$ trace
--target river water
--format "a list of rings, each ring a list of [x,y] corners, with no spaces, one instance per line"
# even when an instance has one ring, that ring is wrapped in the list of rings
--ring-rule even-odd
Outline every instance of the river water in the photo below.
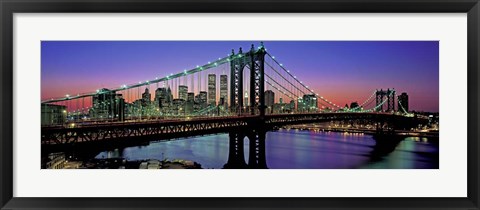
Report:
[[[373,158],[375,141],[371,135],[324,132],[292,130],[283,130],[268,132],[266,138],[266,157],[268,169],[345,169],[366,168],[389,169],[434,169],[439,167],[439,149],[438,140],[434,141],[427,138],[409,137],[399,143],[393,151],[380,157]],[[227,134],[219,134],[166,141],[152,142],[146,146],[131,147],[102,152],[95,157],[102,158],[122,157],[128,160],[161,159],[176,159],[191,160],[201,164],[203,168],[222,168],[227,161],[229,148],[229,138]],[[248,164],[248,140],[245,138],[245,159]]]

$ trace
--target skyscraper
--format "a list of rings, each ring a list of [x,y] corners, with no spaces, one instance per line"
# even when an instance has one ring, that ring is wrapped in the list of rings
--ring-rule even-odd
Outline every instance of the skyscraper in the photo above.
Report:
[[[108,89],[104,88],[99,90],[97,94],[92,97],[92,101],[93,109],[90,110],[90,116],[98,118],[113,118],[120,115],[123,115],[123,110],[121,114],[119,109],[123,109],[123,104],[124,100],[123,99],[122,94],[118,94]]]
[[[179,88],[178,94],[178,98],[183,100],[186,101],[187,99],[187,97],[188,87],[184,85],[180,85]]]
[[[185,101],[182,99],[174,99],[172,102],[172,111],[174,115],[184,115],[185,113]]]
[[[207,92],[205,91],[200,91],[198,95],[197,95],[198,97],[196,101],[199,105],[201,108],[205,108],[207,105]]]
[[[214,74],[208,74],[208,104],[216,106],[216,75]]]
[[[188,92],[187,96],[187,100],[185,101],[194,101],[194,93],[192,92]]]
[[[151,99],[151,93],[150,93],[148,88],[145,88],[145,92],[143,94],[142,92],[142,97],[140,101],[140,107],[138,107],[140,110],[140,114],[142,115],[146,115],[151,113],[151,109],[154,108],[150,105],[152,104]]]
[[[228,90],[228,80],[227,75],[220,75],[220,99],[224,98],[223,99],[223,103],[225,104],[221,104],[227,106]]]
[[[266,90],[265,93],[265,104],[268,108],[269,107],[273,106],[274,102],[275,96],[274,92],[271,90]]]
[[[295,100],[291,100],[289,104],[290,113],[291,111],[292,113],[295,109]]]
[[[155,105],[156,107],[161,108],[165,105],[163,104],[166,97],[166,88],[157,88],[155,91],[155,98],[154,96]]]
[[[306,111],[306,107],[305,109],[306,106],[303,98],[301,97],[300,96],[297,100],[297,109],[299,112],[303,112]]]
[[[402,94],[398,96],[398,105],[397,110],[401,112],[408,112],[409,110],[409,103],[408,94],[405,92],[402,93]]]
[[[194,109],[194,94],[193,92],[189,92],[187,95],[187,98],[185,108],[185,112],[186,114],[190,114],[193,113]]]
[[[151,94],[149,93],[149,89],[147,88],[145,88],[145,91],[142,95],[142,100],[144,104],[149,104],[151,101]]]
[[[310,111],[314,111],[318,109],[318,107],[317,98],[315,94],[305,94],[303,97],[303,101],[305,105],[305,109],[310,112]]]
[[[157,88],[155,92],[155,107],[160,109],[158,110],[159,112],[165,113],[168,111],[167,108],[170,107],[173,100],[173,97],[170,88],[167,88],[163,87],[161,88]]]
[[[265,106],[267,107],[267,111],[271,113],[273,112],[273,106],[275,101],[274,98],[275,100],[275,95],[273,91],[271,90],[266,90],[265,93]]]
[[[165,106],[165,101],[167,97],[167,92],[166,88],[157,88],[155,91],[155,95],[154,99],[156,107],[163,108],[161,107]]]
[[[173,101],[173,95],[171,90],[170,87],[168,87],[166,92],[167,96],[166,94],[167,97],[166,100],[168,103],[172,103]]]

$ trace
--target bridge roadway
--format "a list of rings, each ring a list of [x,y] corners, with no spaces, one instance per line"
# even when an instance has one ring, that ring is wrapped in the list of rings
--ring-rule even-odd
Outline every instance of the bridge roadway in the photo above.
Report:
[[[414,126],[420,123],[425,123],[426,119],[408,117],[386,113],[307,113],[303,114],[285,114],[267,115],[264,117],[250,115],[206,118],[196,118],[177,120],[154,120],[135,122],[115,122],[80,124],[72,128],[66,127],[42,127],[41,132],[41,141],[42,145],[66,144],[76,144],[84,142],[132,139],[140,137],[155,140],[162,140],[201,135],[221,133],[242,132],[246,133],[252,130],[261,130],[268,131],[280,126],[309,123],[335,121],[356,120],[367,120],[381,124],[393,128],[402,128]]]

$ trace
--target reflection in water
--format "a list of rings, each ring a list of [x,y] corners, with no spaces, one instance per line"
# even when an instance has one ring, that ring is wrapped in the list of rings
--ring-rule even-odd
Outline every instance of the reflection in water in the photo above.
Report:
[[[439,149],[438,142],[430,142],[425,138],[410,137],[399,143],[393,151],[376,158],[372,157],[376,143],[372,136],[366,135],[348,135],[331,132],[327,133],[310,131],[283,130],[275,132],[268,132],[266,139],[266,156],[268,168],[273,169],[333,169],[356,168],[377,168],[381,169],[396,168],[439,168]],[[227,134],[222,134],[159,142],[153,142],[146,146],[132,147],[126,148],[122,151],[106,151],[98,154],[96,158],[123,157],[129,160],[158,159],[177,159],[192,160],[201,164],[203,168],[222,168],[227,161],[229,148],[228,142],[229,138]],[[248,140],[245,140],[245,158],[248,163]]]

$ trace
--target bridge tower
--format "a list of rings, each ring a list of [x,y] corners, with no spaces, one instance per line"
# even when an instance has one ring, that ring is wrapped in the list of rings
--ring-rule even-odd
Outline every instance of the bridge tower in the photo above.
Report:
[[[394,112],[395,110],[395,97],[396,99],[395,94],[396,94],[394,89],[388,89],[387,92],[387,112]]]
[[[374,111],[382,112],[384,111],[383,107],[385,102],[386,102],[387,106],[387,107],[386,111],[388,112],[395,111],[395,90],[393,89],[389,89],[385,90],[381,89],[376,91],[376,110]],[[384,103],[385,97],[386,99],[386,100]]]
[[[265,88],[264,71],[264,59],[266,52],[262,42],[261,46],[257,49],[255,49],[253,43],[249,52],[243,53],[242,49],[241,47],[236,55],[233,49],[230,55],[231,80],[230,83],[230,97],[231,111],[240,115],[244,112],[249,111],[251,115],[256,115],[265,116],[265,97],[264,93]],[[243,72],[245,67],[250,68],[250,106],[247,110],[243,110],[244,103],[243,98]]]
[[[231,112],[239,115],[246,113],[260,117],[251,119],[248,123],[248,128],[240,131],[231,131],[229,134],[230,139],[229,144],[229,156],[228,161],[223,168],[267,168],[265,154],[265,146],[266,128],[264,120],[266,106],[265,105],[265,89],[264,66],[266,51],[262,42],[259,48],[255,49],[253,44],[248,52],[243,52],[241,47],[236,55],[233,49],[229,57],[230,61],[231,74],[230,89],[230,106]],[[249,102],[250,106],[245,110],[243,109],[245,101],[243,99],[243,75],[245,67],[250,69],[250,85]],[[246,136],[250,140],[249,153],[249,157],[248,164],[245,163],[243,141]]]

